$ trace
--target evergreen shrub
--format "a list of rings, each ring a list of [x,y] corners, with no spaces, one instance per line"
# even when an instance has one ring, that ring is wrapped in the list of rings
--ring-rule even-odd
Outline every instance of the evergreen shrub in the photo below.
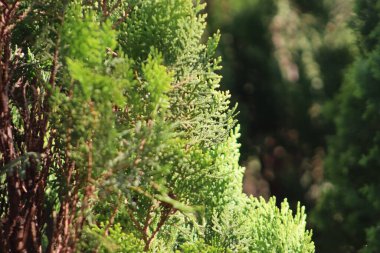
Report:
[[[219,34],[206,38],[202,38],[205,25],[204,5],[191,0],[69,1],[4,1],[0,5],[6,23],[0,23],[6,34],[0,38],[2,75],[0,91],[2,96],[0,133],[1,161],[0,252],[260,252],[315,252],[310,232],[306,230],[304,210],[300,207],[294,215],[285,202],[278,208],[273,198],[268,202],[242,195],[242,169],[238,163],[238,131],[234,117],[236,113],[229,103],[230,94],[219,90],[220,77],[217,73],[220,61],[215,55]]]

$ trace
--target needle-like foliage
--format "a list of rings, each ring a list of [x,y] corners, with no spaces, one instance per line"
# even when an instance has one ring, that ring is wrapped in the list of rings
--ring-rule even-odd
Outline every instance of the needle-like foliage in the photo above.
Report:
[[[132,0],[128,1],[67,1],[56,3],[46,1],[14,2],[0,1],[4,19],[11,19],[1,24],[8,37],[1,37],[1,65],[3,73],[1,81],[1,167],[1,252],[269,252],[315,252],[310,233],[305,228],[305,215],[301,208],[294,216],[285,202],[279,209],[272,198],[271,202],[249,198],[242,194],[242,169],[238,164],[238,132],[234,118],[235,110],[230,108],[228,92],[219,91],[219,59],[214,57],[219,38],[218,34],[202,40],[205,24],[204,5],[192,0]],[[27,37],[22,34],[30,25],[34,28]],[[46,20],[34,13],[51,14]]]

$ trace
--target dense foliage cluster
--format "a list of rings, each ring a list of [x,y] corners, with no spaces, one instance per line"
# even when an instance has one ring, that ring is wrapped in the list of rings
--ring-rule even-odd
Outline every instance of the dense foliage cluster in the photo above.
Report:
[[[215,72],[220,69],[220,59],[214,57],[219,38],[218,34],[202,41],[205,24],[204,5],[192,0],[70,1],[32,0],[28,1],[0,1],[1,18],[0,27],[0,152],[0,219],[0,252],[232,252],[315,252],[310,232],[306,230],[304,209],[299,207],[294,215],[285,202],[278,208],[273,198],[268,203],[261,199],[249,198],[242,193],[242,169],[238,163],[239,157],[237,139],[239,135],[234,116],[236,111],[230,108],[229,93],[219,90],[220,76]]]

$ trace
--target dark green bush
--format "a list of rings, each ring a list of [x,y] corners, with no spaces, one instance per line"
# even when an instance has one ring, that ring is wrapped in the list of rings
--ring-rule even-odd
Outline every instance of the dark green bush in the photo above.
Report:
[[[380,65],[379,59],[380,53],[379,41],[380,31],[379,1],[367,1],[357,0],[356,5],[356,18],[355,25],[358,38],[358,45],[360,53],[355,62],[347,73],[344,84],[338,96],[329,108],[328,112],[335,123],[337,133],[329,139],[328,154],[326,161],[326,173],[333,186],[323,195],[321,200],[318,204],[314,219],[320,230],[322,236],[327,243],[326,248],[320,250],[324,252],[379,252],[379,218],[380,204],[378,196],[380,189],[379,185],[380,175],[378,170],[380,166],[379,150],[380,146],[379,115],[380,77],[379,73]]]

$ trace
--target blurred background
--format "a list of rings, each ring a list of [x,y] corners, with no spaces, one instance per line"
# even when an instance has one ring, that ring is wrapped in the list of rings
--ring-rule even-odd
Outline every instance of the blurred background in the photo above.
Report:
[[[351,245],[350,238],[338,229],[329,232],[329,226],[324,226],[332,216],[340,214],[331,209],[326,214],[317,207],[323,193],[335,186],[325,176],[325,160],[327,153],[329,137],[336,133],[335,114],[339,102],[338,97],[347,69],[353,62],[358,50],[356,45],[357,39],[353,30],[353,1],[347,0],[207,0],[208,24],[209,33],[214,33],[220,30],[221,38],[219,53],[223,59],[222,88],[231,92],[233,103],[238,103],[238,118],[241,128],[241,164],[246,167],[244,179],[244,189],[247,194],[267,198],[274,195],[280,203],[285,197],[295,209],[299,200],[307,209],[309,220],[308,226],[313,229],[317,252],[356,252],[361,242],[356,245]]]

